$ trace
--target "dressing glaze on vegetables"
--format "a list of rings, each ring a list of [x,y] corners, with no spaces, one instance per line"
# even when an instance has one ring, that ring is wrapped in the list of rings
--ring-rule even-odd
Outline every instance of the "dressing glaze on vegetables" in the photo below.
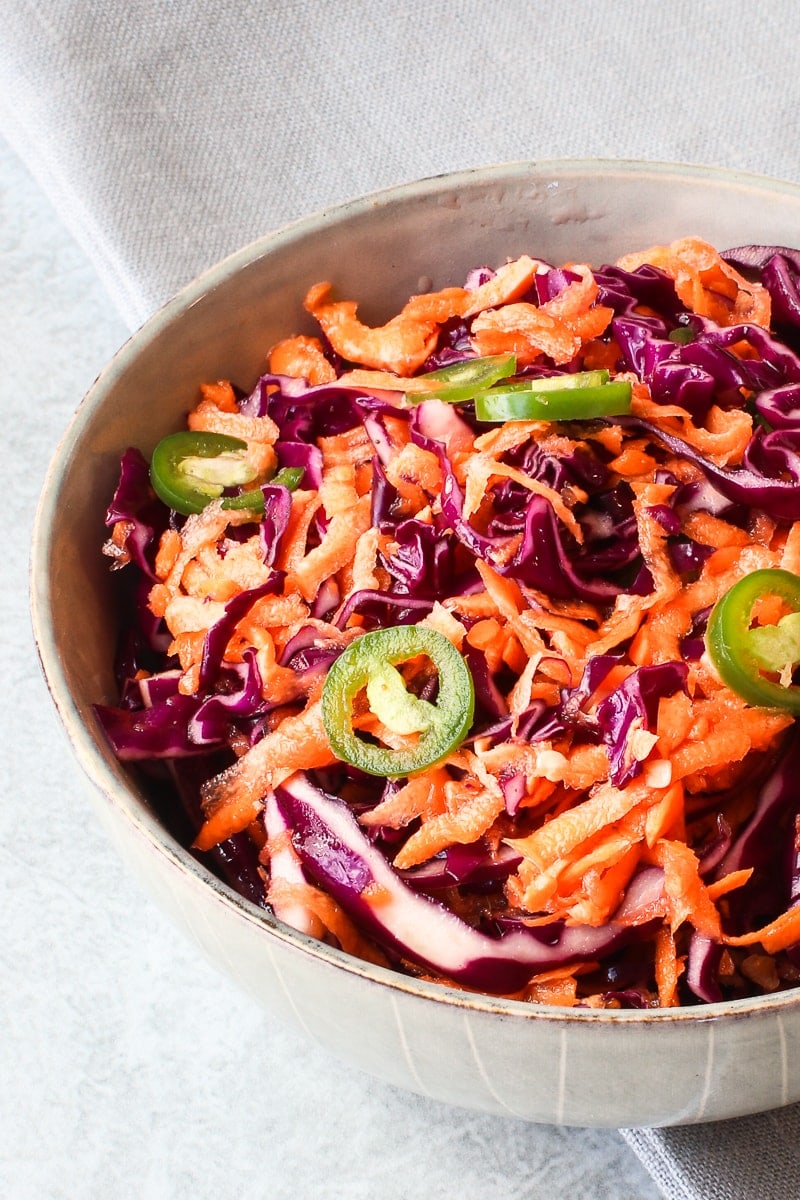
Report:
[[[521,257],[409,300],[385,325],[371,329],[327,281],[309,290],[305,306],[319,328],[274,345],[261,380],[203,383],[186,427],[159,442],[150,462],[129,448],[108,514],[107,555],[123,571],[125,616],[118,658],[119,703],[95,710],[118,756],[148,772],[165,821],[240,892],[295,927],[361,957],[448,984],[540,1002],[609,1008],[695,1004],[793,987],[800,979],[800,809],[796,674],[800,652],[800,304],[797,257],[778,247],[744,247],[722,255],[696,237],[594,267]]]

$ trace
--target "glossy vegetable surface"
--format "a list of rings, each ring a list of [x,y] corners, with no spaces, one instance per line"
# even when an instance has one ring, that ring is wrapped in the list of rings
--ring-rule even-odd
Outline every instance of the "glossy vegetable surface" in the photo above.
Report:
[[[238,380],[204,384],[188,420],[187,440],[160,444],[153,465],[156,499],[142,455],[128,449],[108,515],[107,553],[115,570],[129,566],[131,619],[118,653],[120,703],[95,710],[119,758],[169,769],[191,800],[193,851],[250,858],[246,875],[281,919],[350,953],[449,983],[561,1006],[665,1007],[756,995],[795,985],[800,957],[800,887],[795,838],[800,809],[792,783],[800,744],[794,676],[800,653],[800,561],[800,338],[792,333],[794,266],[773,253],[755,282],[697,238],[627,254],[615,264],[551,266],[526,255],[405,303],[383,326],[368,327],[330,282],[313,285],[302,303],[321,335],[284,338],[248,392]]]

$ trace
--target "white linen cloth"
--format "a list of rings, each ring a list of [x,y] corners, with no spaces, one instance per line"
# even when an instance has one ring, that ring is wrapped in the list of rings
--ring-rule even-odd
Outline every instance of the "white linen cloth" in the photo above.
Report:
[[[332,203],[420,176],[502,160],[568,157],[621,157],[709,163],[799,180],[800,16],[793,0],[755,6],[747,0],[675,0],[668,5],[629,0],[531,2],[527,0],[409,0],[403,5],[381,0],[269,0],[48,0],[4,0],[0,14],[0,130],[29,168],[94,264],[128,327],[134,328],[194,274],[263,232]],[[798,1196],[800,1108],[718,1126],[666,1131],[625,1131],[624,1135],[667,1196],[691,1200]]]

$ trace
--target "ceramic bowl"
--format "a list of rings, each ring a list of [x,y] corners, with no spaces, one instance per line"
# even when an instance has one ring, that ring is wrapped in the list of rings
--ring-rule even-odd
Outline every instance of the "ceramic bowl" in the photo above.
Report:
[[[114,487],[121,450],[136,444],[146,455],[194,403],[199,381],[229,377],[246,387],[260,375],[266,350],[279,338],[307,327],[300,300],[312,282],[331,278],[343,296],[359,297],[361,318],[375,325],[389,316],[412,293],[461,281],[471,267],[527,253],[553,261],[609,261],[632,249],[694,233],[723,248],[749,242],[800,245],[800,187],[708,169],[643,163],[577,161],[509,164],[425,180],[334,208],[264,237],[203,275],[161,310],[119,351],[83,401],[51,464],[38,512],[32,556],[32,601],[35,636],[50,689],[78,761],[91,782],[94,804],[121,854],[149,893],[214,962],[279,1019],[291,1023],[344,1059],[398,1086],[458,1105],[545,1123],[618,1126],[693,1123],[759,1111],[800,1099],[800,989],[753,1000],[663,1011],[578,1011],[484,997],[418,981],[366,964],[299,934],[239,897],[210,874],[164,830],[151,810],[145,783],[115,760],[93,718],[91,704],[115,700],[112,662],[117,620],[106,563],[100,555],[104,513]]]

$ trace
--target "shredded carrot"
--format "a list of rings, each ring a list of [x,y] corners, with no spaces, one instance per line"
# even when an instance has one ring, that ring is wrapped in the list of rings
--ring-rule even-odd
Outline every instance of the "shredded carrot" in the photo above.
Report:
[[[660,1007],[666,1008],[678,1006],[677,986],[683,967],[677,956],[673,932],[666,926],[661,926],[656,935],[655,973]]]
[[[707,891],[709,898],[715,901],[728,894],[732,891],[744,886],[751,879],[753,872],[753,868],[746,868],[739,870],[733,871],[707,886]]]
[[[416,833],[412,835],[395,858],[394,863],[398,869],[406,868],[426,861],[443,849],[456,844],[469,844],[475,842],[489,827],[504,808],[503,796],[498,787],[496,792],[487,789],[478,791],[459,785],[447,785],[446,790],[447,794],[448,812],[431,816]]]
[[[203,792],[203,803],[208,816],[194,843],[199,850],[208,849],[245,828],[262,809],[265,794],[296,771],[328,766],[335,760],[321,719],[321,706],[318,700],[311,703],[298,715],[286,717],[278,727],[263,738],[241,759],[206,785]]]
[[[181,538],[177,530],[169,529],[164,532],[160,542],[155,562],[155,572],[157,577],[162,580],[167,578],[175,564],[181,549]]]
[[[294,881],[274,880],[270,885],[267,896],[270,903],[277,907],[295,904],[301,905],[311,912],[324,929],[328,931],[343,950],[355,956],[380,965],[386,965],[386,959],[373,943],[363,936],[341,907],[330,896],[307,883]]]
[[[219,408],[213,400],[204,398],[189,415],[187,422],[190,429],[194,431],[219,433],[238,438],[248,442],[263,443],[271,447],[279,436],[278,428],[269,416],[245,416],[237,410],[233,412]]]
[[[418,817],[429,819],[446,811],[444,787],[449,780],[449,774],[439,766],[422,775],[411,777],[398,791],[393,793],[371,810],[360,817],[361,823],[367,826],[386,826],[397,828],[407,825]]]
[[[700,876],[697,856],[686,844],[661,837],[649,853],[651,860],[663,868],[665,875],[665,888],[670,926],[674,933],[686,919],[690,921],[699,934],[717,939],[720,935],[720,917]]]
[[[792,946],[800,942],[800,905],[796,905],[781,913],[777,918],[760,929],[741,936],[725,936],[724,940],[727,945],[744,946],[760,943],[768,953],[774,953]]]
[[[696,237],[680,239],[667,246],[655,246],[642,252],[624,256],[617,263],[623,270],[633,271],[645,263],[662,269],[674,279],[678,295],[690,309],[700,315],[710,317],[723,326],[749,320],[768,328],[770,320],[770,306],[769,293],[761,285],[748,282],[735,269],[725,262],[711,245]]]
[[[200,388],[202,401],[207,401],[220,411],[232,413],[238,412],[235,392],[230,382],[226,380],[222,380],[212,383],[201,383]]]
[[[524,839],[510,839],[510,844],[540,870],[544,870],[556,861],[573,852],[589,838],[623,817],[636,805],[648,796],[648,789],[640,781],[622,790],[606,784],[579,805],[564,812]]]
[[[336,378],[336,370],[325,356],[320,339],[300,336],[285,339],[274,346],[269,353],[269,368],[272,373],[307,379],[308,384],[316,385],[331,382]]]
[[[543,973],[531,981],[526,991],[526,998],[533,1003],[540,1003],[556,1005],[564,1007],[573,1007],[577,1001],[578,981],[574,971],[563,972]]]
[[[295,587],[306,600],[313,600],[322,582],[347,565],[353,558],[360,536],[367,531],[370,525],[370,497],[360,497],[351,511],[341,511],[334,514],[319,546],[312,548],[293,570],[289,578],[288,587]]]

